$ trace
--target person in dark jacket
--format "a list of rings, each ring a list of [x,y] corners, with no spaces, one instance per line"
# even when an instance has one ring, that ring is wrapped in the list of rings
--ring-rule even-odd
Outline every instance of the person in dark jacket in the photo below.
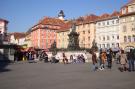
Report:
[[[135,57],[133,49],[130,49],[130,52],[129,52],[127,57],[129,65],[129,73],[131,71],[135,71],[134,64],[135,59],[134,55]]]
[[[43,59],[45,63],[48,62],[48,56],[46,52],[44,51],[43,51],[40,56],[40,60],[42,61]]]
[[[112,66],[112,54],[111,50],[107,50],[106,57],[107,55],[107,62],[108,64],[107,66],[110,70]]]
[[[97,59],[96,54],[93,50],[92,55],[92,59],[93,67],[93,71],[96,71],[98,69],[96,65],[97,63]]]

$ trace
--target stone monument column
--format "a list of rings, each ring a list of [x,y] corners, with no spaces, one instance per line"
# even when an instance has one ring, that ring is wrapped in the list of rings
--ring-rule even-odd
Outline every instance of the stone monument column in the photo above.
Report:
[[[69,38],[68,50],[76,50],[80,49],[79,44],[79,38],[78,40],[79,35],[76,31],[76,24],[74,22],[71,28],[71,32],[68,34]]]

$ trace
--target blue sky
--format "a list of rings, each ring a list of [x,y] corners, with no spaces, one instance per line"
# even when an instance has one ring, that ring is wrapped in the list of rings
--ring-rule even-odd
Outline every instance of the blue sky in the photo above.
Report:
[[[111,13],[116,10],[119,11],[121,6],[122,6],[128,2],[128,0],[0,0],[0,18],[1,18],[5,19],[9,21],[8,28],[8,32],[25,32],[32,26],[37,23],[40,19],[44,17],[44,16],[57,17],[59,10],[64,10],[64,12],[66,16],[65,18],[68,19],[76,18],[80,16],[88,15],[89,14],[93,14],[100,15],[104,13]]]

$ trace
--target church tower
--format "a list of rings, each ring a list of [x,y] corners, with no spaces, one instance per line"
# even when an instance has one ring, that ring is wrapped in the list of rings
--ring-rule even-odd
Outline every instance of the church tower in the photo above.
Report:
[[[66,20],[64,18],[65,16],[63,10],[60,10],[59,15],[58,13],[58,18],[62,20]]]

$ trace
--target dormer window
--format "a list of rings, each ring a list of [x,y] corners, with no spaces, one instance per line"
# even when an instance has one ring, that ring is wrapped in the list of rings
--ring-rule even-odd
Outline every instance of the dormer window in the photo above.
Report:
[[[114,20],[113,19],[112,24],[114,24]]]
[[[123,8],[122,10],[122,14],[126,14],[126,8]]]
[[[105,23],[105,22],[102,23],[104,27]]]
[[[102,24],[98,23],[98,27],[99,26]]]
[[[107,25],[109,25],[109,21],[107,21]]]
[[[119,23],[119,20],[117,18],[116,23]]]

